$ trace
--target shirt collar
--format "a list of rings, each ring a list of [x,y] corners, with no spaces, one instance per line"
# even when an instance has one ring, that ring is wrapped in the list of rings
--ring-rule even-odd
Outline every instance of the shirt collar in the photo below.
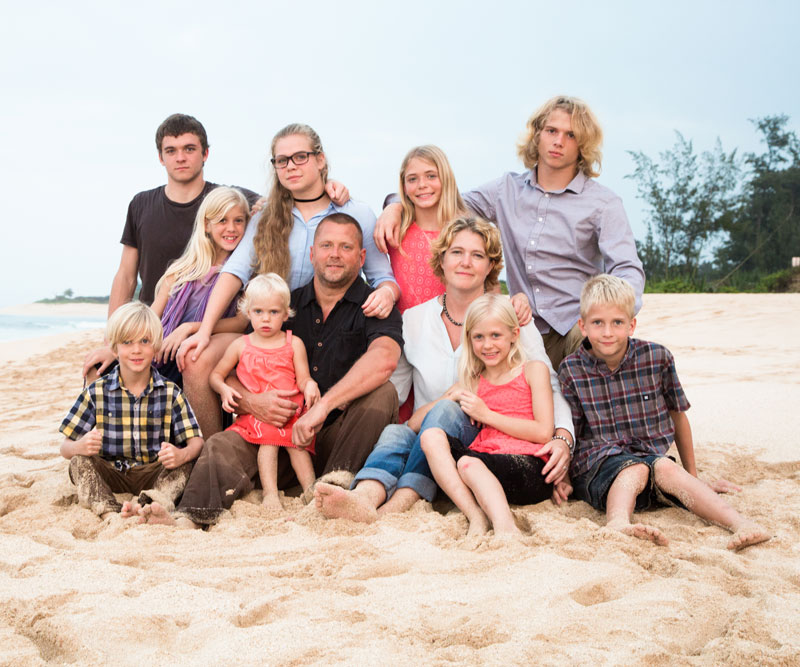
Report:
[[[108,375],[106,380],[108,388],[113,391],[124,389],[128,391],[122,384],[119,365],[117,365]],[[142,394],[148,394],[152,392],[155,387],[165,387],[165,380],[157,370],[151,366],[151,375],[149,385]]]
[[[588,179],[579,169],[577,174],[563,190],[553,192],[557,194],[567,191],[577,194],[580,194],[583,190]],[[537,173],[536,166],[527,173],[524,179],[525,183],[543,192],[545,190],[537,183]]]

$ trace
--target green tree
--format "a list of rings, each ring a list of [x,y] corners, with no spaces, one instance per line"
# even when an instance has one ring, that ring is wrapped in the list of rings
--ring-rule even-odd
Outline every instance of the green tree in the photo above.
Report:
[[[704,253],[723,228],[735,208],[741,166],[735,150],[726,154],[718,138],[713,150],[697,155],[694,151],[692,141],[686,140],[681,133],[676,132],[676,142],[671,149],[661,152],[658,163],[642,152],[629,151],[636,166],[634,173],[626,175],[637,183],[638,197],[647,204],[647,236],[644,243],[636,242],[648,279],[667,280],[678,275],[696,281]]]
[[[750,172],[737,211],[724,225],[728,240],[717,251],[718,264],[727,271],[718,284],[728,280],[733,273],[740,270],[757,275],[767,274],[790,267],[790,257],[800,255],[800,212],[797,207],[800,200],[800,141],[794,132],[786,129],[789,118],[784,114],[752,120],[766,148],[761,154],[749,153],[744,158]]]

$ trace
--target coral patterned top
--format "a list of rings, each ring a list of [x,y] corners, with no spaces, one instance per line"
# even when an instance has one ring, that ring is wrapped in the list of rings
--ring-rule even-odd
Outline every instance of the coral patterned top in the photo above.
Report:
[[[481,375],[476,393],[492,411],[508,416],[533,419],[531,390],[523,371],[511,381],[502,385],[492,385]],[[495,454],[526,455],[538,456],[543,444],[529,442],[512,436],[492,427],[483,427],[468,449],[475,451]],[[549,459],[549,455],[545,454],[541,456],[545,461]]]
[[[429,264],[431,242],[438,237],[440,231],[426,231],[417,226],[416,222],[412,222],[401,244],[406,256],[402,255],[398,249],[389,247],[389,256],[393,272],[401,293],[396,305],[401,314],[407,309],[429,300],[445,292],[444,286],[434,274]]]

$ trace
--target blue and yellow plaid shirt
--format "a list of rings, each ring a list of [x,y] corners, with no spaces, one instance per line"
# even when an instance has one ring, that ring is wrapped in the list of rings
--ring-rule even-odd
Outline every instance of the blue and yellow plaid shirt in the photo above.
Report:
[[[106,459],[126,459],[132,463],[143,464],[156,461],[163,440],[182,448],[190,438],[202,436],[192,410],[179,387],[174,383],[165,379],[153,368],[148,386],[139,397],[134,396],[123,386],[117,366],[112,372],[99,378],[82,392],[62,422],[59,430],[69,439],[76,440],[95,428],[102,434],[102,448],[99,456]]]

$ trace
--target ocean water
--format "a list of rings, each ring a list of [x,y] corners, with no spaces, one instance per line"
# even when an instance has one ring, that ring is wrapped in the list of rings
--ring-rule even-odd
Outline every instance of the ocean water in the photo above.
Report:
[[[105,326],[105,318],[95,318],[60,316],[37,316],[4,314],[0,313],[0,341],[7,341],[22,340],[62,333],[71,333]]]

